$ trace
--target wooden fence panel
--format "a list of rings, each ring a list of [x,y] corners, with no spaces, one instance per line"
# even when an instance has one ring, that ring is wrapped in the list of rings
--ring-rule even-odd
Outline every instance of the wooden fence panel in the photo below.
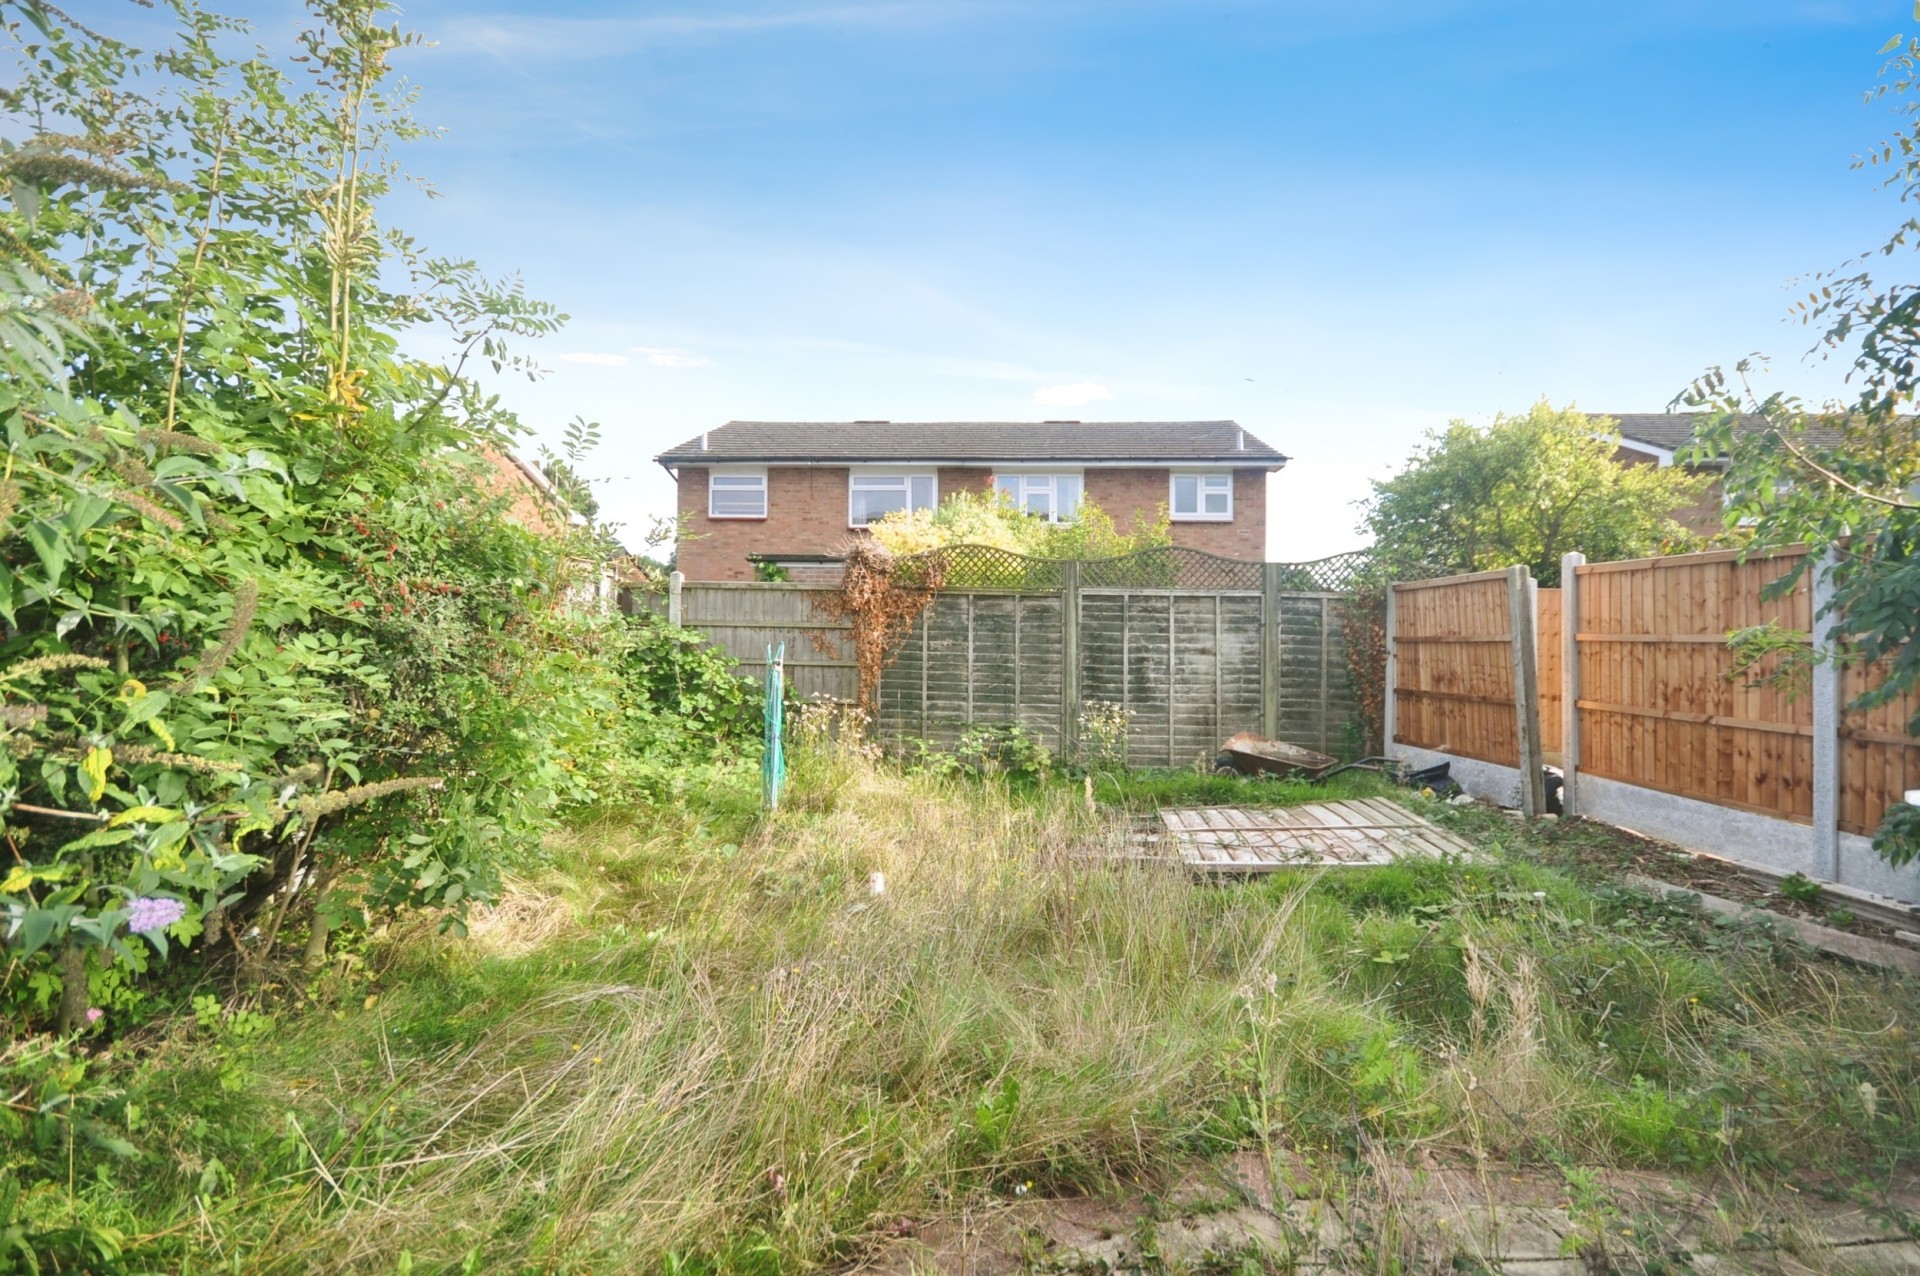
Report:
[[[1842,716],[1840,755],[1839,828],[1849,832],[1871,836],[1882,820],[1887,806],[1902,801],[1906,790],[1920,790],[1920,741],[1907,734],[1907,724],[1920,708],[1920,693],[1911,693],[1874,709],[1845,711]],[[1842,704],[1849,703],[1877,681],[1884,671],[1855,665],[1842,674]]]
[[[882,677],[878,698],[880,735],[896,741],[915,737],[939,745],[953,744],[972,726],[1019,724],[1051,748],[1059,748],[1063,685],[1062,603],[1059,594],[959,592],[941,593],[928,607]]]
[[[1521,765],[1514,693],[1513,637],[1508,618],[1508,579],[1505,572],[1487,573],[1394,586],[1397,669],[1395,696],[1395,742],[1507,766]]]
[[[1556,588],[1539,588],[1537,592],[1536,655],[1537,679],[1543,752],[1548,763],[1558,766],[1562,761],[1564,728],[1563,713],[1564,690],[1562,638],[1562,591]]]
[[[815,596],[831,587],[793,584],[687,583],[682,588],[682,625],[707,631],[713,642],[733,656],[745,676],[762,677],[767,644],[786,644],[785,670],[788,685],[801,697],[826,696],[851,700],[857,693],[857,675],[852,664],[846,624],[825,619],[812,603]]]
[[[1591,774],[1678,795],[1808,823],[1812,817],[1812,699],[1752,676],[1732,676],[1733,656],[1726,645],[1729,631],[1768,622],[1805,632],[1811,628],[1810,594],[1803,583],[1784,598],[1764,599],[1763,588],[1792,570],[1802,550],[1743,562],[1728,551],[1619,563],[1590,564],[1579,568],[1577,640],[1581,665],[1581,770]]]
[[[1262,593],[1250,590],[1135,590],[1082,589],[1078,641],[1082,699],[1118,703],[1131,713],[1127,756],[1134,766],[1182,766],[1211,759],[1221,739],[1238,731],[1260,729],[1265,683],[1263,623],[1280,629],[1280,738],[1337,754],[1357,711],[1340,629],[1338,595],[1281,593],[1269,623]],[[972,725],[1017,723],[1056,750],[1066,716],[1065,598],[1062,593],[952,590],[937,595],[883,673],[876,704],[878,735],[897,742],[913,738],[950,746]],[[813,603],[827,586],[789,583],[685,584],[681,593],[683,624],[706,630],[752,677],[760,676],[767,642],[786,642],[789,683],[801,694],[853,699],[858,683],[845,624],[824,620]]]
[[[1339,595],[1282,593],[1277,601],[1280,642],[1277,737],[1333,756],[1347,749],[1349,729],[1357,725],[1359,714],[1357,697],[1346,665],[1343,598]]]

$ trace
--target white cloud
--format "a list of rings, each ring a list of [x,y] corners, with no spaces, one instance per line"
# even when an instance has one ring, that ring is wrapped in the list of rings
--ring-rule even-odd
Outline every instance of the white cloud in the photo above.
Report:
[[[1109,400],[1114,397],[1110,388],[1098,383],[1072,383],[1038,388],[1032,395],[1032,402],[1039,405],[1069,407],[1075,407],[1098,401]]]
[[[900,27],[936,23],[972,13],[972,6],[945,0],[900,0],[890,3],[862,3],[818,6],[767,12],[665,14],[607,18],[502,17],[459,26],[439,43],[455,51],[470,50],[508,59],[535,57],[591,58],[615,56],[668,43],[819,27]]]
[[[597,366],[612,367],[624,366],[631,361],[627,355],[599,352],[569,352],[559,355],[559,359],[564,362]]]
[[[647,364],[658,367],[691,367],[704,366],[710,363],[709,359],[691,352],[671,348],[635,346],[633,352],[642,356]]]

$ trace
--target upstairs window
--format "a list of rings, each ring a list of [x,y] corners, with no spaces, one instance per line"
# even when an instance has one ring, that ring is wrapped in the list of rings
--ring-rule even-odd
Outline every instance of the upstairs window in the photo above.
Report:
[[[850,474],[848,525],[855,528],[865,527],[887,514],[932,509],[937,505],[937,487],[934,472],[897,471],[889,473],[854,471]]]
[[[767,477],[764,471],[748,472],[709,472],[709,517],[716,519],[763,519],[768,516]]]
[[[1190,473],[1174,472],[1171,477],[1171,494],[1170,511],[1172,519],[1182,521],[1230,521],[1232,517],[1232,475],[1228,473]]]
[[[1071,521],[1077,513],[1083,490],[1083,480],[1080,474],[1000,474],[995,479],[996,491],[1016,509],[1054,523]]]

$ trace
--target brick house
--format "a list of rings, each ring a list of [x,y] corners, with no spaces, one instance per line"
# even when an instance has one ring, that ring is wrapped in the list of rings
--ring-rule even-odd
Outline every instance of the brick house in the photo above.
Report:
[[[1696,426],[1708,413],[1599,413],[1591,415],[1616,421],[1621,439],[1613,460],[1623,465],[1650,464],[1665,466],[1683,463],[1676,459],[1689,448]],[[1714,475],[1713,483],[1697,502],[1673,512],[1674,519],[1692,531],[1707,537],[1724,530],[1724,510],[1722,490],[1718,476],[1726,464],[1721,459],[1687,467],[1692,473]],[[1765,428],[1766,418],[1758,414],[1743,414],[1734,425],[1737,433]],[[1811,440],[1824,445],[1837,441],[1839,431],[1816,425],[1809,430]]]
[[[1167,507],[1174,543],[1257,561],[1265,557],[1266,478],[1289,459],[1233,422],[765,422],[735,421],[687,441],[655,458],[677,479],[681,536],[675,563],[690,581],[751,580],[758,562],[784,565],[795,578],[834,576],[838,555],[869,523],[890,512],[931,507],[958,491],[997,491],[1038,518],[1069,520],[1084,499],[1106,511],[1122,531]]]

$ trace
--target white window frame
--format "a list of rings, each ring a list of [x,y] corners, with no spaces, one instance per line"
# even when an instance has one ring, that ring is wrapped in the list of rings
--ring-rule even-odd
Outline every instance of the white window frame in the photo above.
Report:
[[[709,519],[732,521],[764,521],[768,516],[770,505],[770,496],[767,473],[764,468],[747,469],[739,468],[715,468],[709,470],[707,515]],[[756,514],[718,513],[714,507],[715,479],[758,479],[757,485],[760,496],[760,512]],[[748,484],[729,484],[725,485],[735,492],[751,490]]]
[[[1077,516],[1079,508],[1086,501],[1084,471],[1060,470],[1037,472],[998,470],[993,477],[994,491],[1013,505],[1021,513],[1032,513],[1025,502],[1031,491],[1042,490],[1047,493],[1048,509],[1046,520],[1051,523],[1072,523]],[[1079,489],[1072,511],[1064,515],[1060,512],[1059,483],[1063,479],[1072,479]],[[1016,489],[1011,496],[1000,489],[1001,482],[1011,482]]]
[[[905,498],[905,510],[910,513],[922,508],[937,508],[939,501],[938,471],[928,468],[900,468],[872,469],[855,467],[849,469],[847,504],[847,525],[849,529],[862,529],[871,525],[866,522],[856,522],[854,518],[854,495],[857,490],[879,490],[896,486]],[[917,507],[912,500],[913,481],[917,479],[926,479],[930,485],[931,504]]]
[[[1169,473],[1169,499],[1168,508],[1171,521],[1186,522],[1231,522],[1234,516],[1233,507],[1234,474],[1230,471],[1212,471],[1178,470]],[[1196,507],[1193,512],[1184,513],[1179,510],[1177,500],[1178,480],[1189,477],[1196,479]],[[1206,511],[1207,497],[1210,493],[1209,489],[1215,494],[1225,492],[1225,512],[1211,513]]]

